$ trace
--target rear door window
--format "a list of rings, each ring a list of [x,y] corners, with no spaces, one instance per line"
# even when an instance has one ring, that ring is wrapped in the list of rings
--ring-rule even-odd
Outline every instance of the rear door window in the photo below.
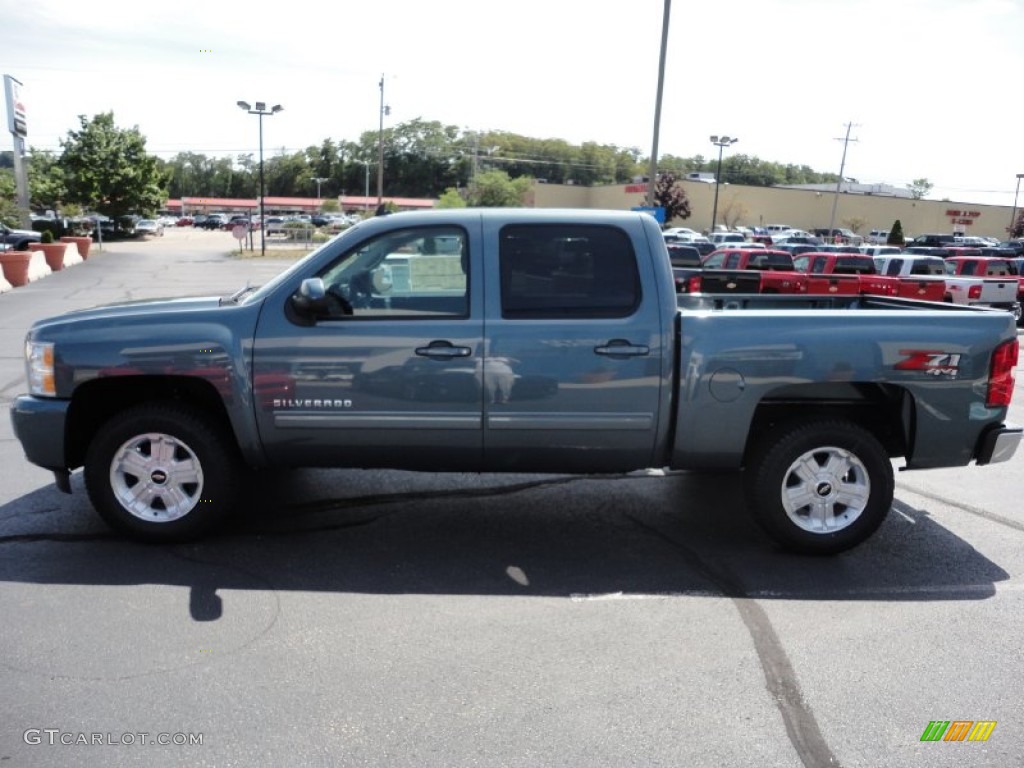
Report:
[[[599,225],[544,224],[540,225],[508,225],[501,230],[499,252],[502,317],[513,319],[627,317],[640,305],[641,291],[636,256],[629,237],[619,228]]]

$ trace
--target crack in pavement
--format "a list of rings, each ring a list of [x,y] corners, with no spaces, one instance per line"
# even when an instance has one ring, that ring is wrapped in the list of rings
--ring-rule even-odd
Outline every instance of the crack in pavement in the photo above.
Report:
[[[939,495],[922,490],[904,482],[899,482],[896,487],[903,488],[921,497],[947,505],[965,512],[1024,533],[1024,523],[992,512],[946,498]]]
[[[805,768],[840,768],[840,764],[825,740],[814,716],[801,691],[797,675],[767,614],[734,575],[709,563],[694,550],[661,531],[627,514],[627,518],[640,528],[671,544],[679,553],[686,564],[720,590],[735,606],[753,642],[766,682],[766,687],[781,715],[790,741]]]

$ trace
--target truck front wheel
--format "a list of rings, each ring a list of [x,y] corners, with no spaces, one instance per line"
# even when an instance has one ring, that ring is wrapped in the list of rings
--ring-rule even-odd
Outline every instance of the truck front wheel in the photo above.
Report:
[[[892,468],[884,448],[872,434],[857,425],[844,421],[820,421],[793,426],[764,440],[752,453],[746,471],[746,489],[748,504],[756,520],[766,532],[787,549],[806,554],[835,554],[862,543],[881,525],[892,504],[894,489]]]
[[[140,539],[157,542],[184,541],[205,533],[230,511],[237,479],[236,450],[221,430],[194,408],[172,403],[151,403],[132,408],[114,417],[102,426],[90,444],[85,460],[84,477],[89,497],[100,516],[114,529]]]

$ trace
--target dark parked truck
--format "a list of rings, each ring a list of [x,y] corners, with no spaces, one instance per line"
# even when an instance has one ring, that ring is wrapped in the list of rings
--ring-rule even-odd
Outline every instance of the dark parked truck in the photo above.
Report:
[[[126,304],[74,312],[34,324],[25,343],[29,392],[10,408],[16,434],[31,462],[54,471],[59,488],[70,490],[69,472],[83,466],[87,494],[105,521],[123,532],[156,542],[195,537],[222,519],[235,506],[248,467],[305,466],[487,472],[616,473],[647,467],[742,471],[750,509],[759,523],[786,548],[813,553],[839,552],[864,540],[879,526],[892,504],[894,456],[910,470],[1009,460],[1021,439],[1021,428],[1005,423],[1019,348],[1009,313],[880,297],[676,295],[669,256],[656,221],[645,213],[461,209],[375,217],[350,228],[262,287],[227,296]]]

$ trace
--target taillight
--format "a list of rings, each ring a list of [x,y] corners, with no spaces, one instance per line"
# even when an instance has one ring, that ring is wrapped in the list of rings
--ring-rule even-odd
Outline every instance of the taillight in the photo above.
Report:
[[[694,275],[689,278],[688,285],[688,293],[699,293],[701,289],[701,279],[699,275]]]
[[[1019,343],[1016,338],[999,344],[994,351],[991,361],[986,403],[986,407],[1002,407],[1009,406],[1012,398],[1014,383],[1014,370],[1018,362],[1019,348]]]
[[[974,285],[970,286],[968,293],[968,298],[973,300],[981,298],[982,291],[982,287],[979,283]]]

